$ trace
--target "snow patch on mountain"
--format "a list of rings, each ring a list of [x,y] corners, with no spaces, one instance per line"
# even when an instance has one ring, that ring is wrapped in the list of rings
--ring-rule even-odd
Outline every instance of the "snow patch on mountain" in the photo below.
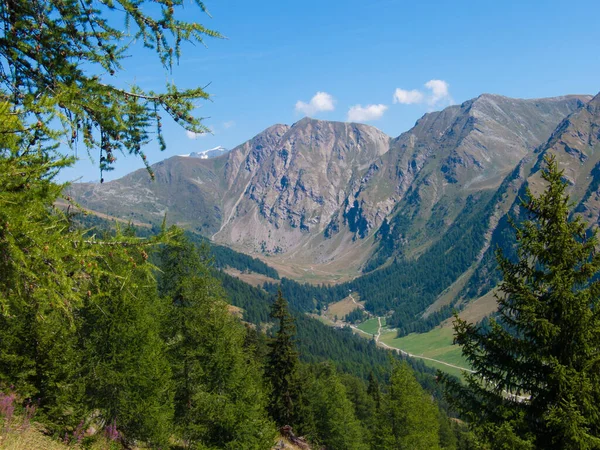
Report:
[[[210,149],[198,152],[193,152],[186,154],[179,155],[177,156],[184,157],[196,158],[205,159],[214,158],[220,156],[229,152],[229,150],[221,146],[217,146],[217,147]]]

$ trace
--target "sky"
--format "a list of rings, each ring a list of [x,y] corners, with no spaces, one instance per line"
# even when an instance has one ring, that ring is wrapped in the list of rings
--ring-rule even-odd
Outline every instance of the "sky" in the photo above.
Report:
[[[211,130],[211,134],[193,136],[172,121],[164,124],[167,150],[160,152],[154,141],[144,149],[151,164],[173,156],[220,146],[233,149],[275,123],[292,124],[305,116],[326,120],[362,122],[374,126],[394,137],[410,129],[423,114],[471,99],[483,93],[491,93],[520,98],[549,97],[570,94],[596,94],[600,89],[600,28],[594,22],[600,15],[600,2],[583,0],[569,2],[548,0],[411,1],[389,0],[257,0],[204,0],[211,17],[199,11],[190,0],[185,1],[186,18],[220,32],[226,39],[205,39],[205,46],[184,46],[182,57],[172,73],[166,72],[147,50],[134,46],[122,72],[115,75],[119,84],[137,83],[141,88],[159,90],[168,79],[181,87],[207,86],[212,100],[199,102],[197,112]],[[60,181],[92,181],[101,178],[96,161],[91,161],[85,150],[79,149],[75,166],[60,173]],[[115,171],[104,174],[105,182],[143,167],[142,161],[132,156],[118,156]]]

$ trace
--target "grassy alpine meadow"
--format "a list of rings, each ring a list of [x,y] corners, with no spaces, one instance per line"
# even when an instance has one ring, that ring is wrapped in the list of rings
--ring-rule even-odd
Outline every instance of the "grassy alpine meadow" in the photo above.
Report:
[[[379,327],[379,322],[377,317],[368,320],[364,322],[357,326],[359,329],[368,333],[376,335],[378,333]],[[383,328],[385,325],[385,318],[381,318],[381,324]]]
[[[453,344],[453,329],[449,327],[439,327],[425,333],[413,333],[397,339],[395,332],[389,332],[381,335],[380,341],[392,347],[398,348],[413,355],[426,357],[467,369],[469,369],[469,364],[462,355],[460,347]],[[427,365],[449,372],[451,367],[428,360],[424,360]]]

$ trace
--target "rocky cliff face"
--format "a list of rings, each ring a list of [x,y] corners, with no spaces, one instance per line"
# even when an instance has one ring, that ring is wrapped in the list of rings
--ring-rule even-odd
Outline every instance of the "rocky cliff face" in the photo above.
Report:
[[[543,188],[540,173],[543,158],[547,155],[554,155],[564,173],[565,179],[570,186],[569,191],[571,198],[577,205],[576,209],[590,225],[596,225],[600,223],[600,93],[590,101],[573,114],[564,119],[544,145],[538,149],[538,156],[527,181],[531,189],[535,192]]]
[[[547,99],[521,100],[492,95],[483,95],[475,99],[423,116],[411,130],[393,139],[375,128],[364,125],[303,119],[291,126],[276,124],[225,155],[212,159],[174,157],[155,165],[156,183],[151,183],[145,171],[139,171],[119,180],[101,185],[80,184],[72,187],[73,195],[86,207],[103,213],[150,222],[159,222],[166,212],[169,221],[198,230],[217,241],[253,254],[270,255],[270,261],[281,268],[296,265],[298,270],[287,274],[293,276],[306,271],[325,274],[354,273],[375,253],[378,265],[399,252],[418,251],[440,238],[457,217],[469,197],[480,192],[493,192],[520,161],[549,139],[572,159],[593,166],[589,142],[597,142],[597,123],[590,118],[599,106],[587,96],[570,96]],[[577,110],[577,133],[570,125]],[[552,134],[559,124],[564,131]],[[589,131],[579,132],[584,123]],[[585,139],[586,149],[580,147]]]
[[[303,119],[289,128],[279,128],[276,134],[269,133],[270,141],[245,144],[234,151],[235,164],[231,163],[227,175],[228,185],[234,190],[244,185],[243,193],[239,191],[225,197],[237,198],[235,202],[228,204],[225,210],[226,219],[213,237],[220,242],[231,243],[271,253],[284,253],[294,249],[313,237],[322,233],[351,190],[360,183],[360,177],[376,159],[389,149],[389,137],[377,129],[364,125]]]
[[[489,215],[485,220],[488,229],[479,257],[474,261],[470,271],[461,277],[459,288],[455,289],[457,293],[452,302],[447,295],[445,300],[456,305],[466,301],[471,301],[480,297],[468,309],[472,312],[479,309],[485,313],[476,317],[480,320],[486,314],[492,313],[495,302],[486,301],[484,294],[494,287],[499,280],[496,268],[494,249],[500,246],[509,256],[513,249],[514,235],[508,221],[508,213],[513,218],[518,218],[521,212],[520,204],[527,186],[534,194],[538,194],[547,186],[540,176],[545,155],[554,155],[564,173],[565,180],[569,185],[567,189],[571,200],[576,205],[575,210],[591,228],[600,224],[600,94],[587,102],[588,97],[581,97],[582,103],[577,109],[562,120],[548,138],[532,152],[528,152],[495,192],[492,208]],[[440,306],[434,304],[430,309]]]
[[[396,238],[395,247],[410,251],[431,244],[451,225],[464,206],[467,198],[477,192],[497,189],[504,178],[523,158],[546,140],[563,119],[583,106],[591,97],[573,96],[544,99],[520,100],[494,95],[485,94],[477,98],[441,111],[427,114],[410,130],[392,141],[390,151],[373,163],[364,176],[359,187],[345,203],[355,206],[368,233],[378,229],[384,220],[392,225],[389,233]]]

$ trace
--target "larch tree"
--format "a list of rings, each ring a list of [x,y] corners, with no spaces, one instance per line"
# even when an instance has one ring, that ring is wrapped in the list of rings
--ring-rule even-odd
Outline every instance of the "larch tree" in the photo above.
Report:
[[[163,308],[157,293],[156,282],[148,264],[144,264],[146,255],[132,249],[126,249],[127,259],[113,252],[98,259],[99,268],[107,271],[91,288],[90,297],[86,296],[84,307],[76,311],[81,363],[78,372],[86,387],[85,394],[81,400],[87,407],[87,411],[98,411],[106,423],[116,426],[129,442],[140,440],[156,447],[165,447],[170,437],[173,412],[173,393],[170,368],[166,356],[166,346],[160,335]],[[118,276],[108,273],[108,267]]]
[[[93,260],[109,249],[114,254],[122,251],[108,245],[99,245],[96,237],[84,238],[80,232],[72,230],[67,215],[52,206],[60,199],[70,202],[62,193],[64,186],[54,183],[52,178],[75,159],[63,157],[62,143],[76,148],[80,143],[90,152],[97,152],[100,171],[111,170],[119,152],[137,154],[146,162],[143,148],[154,135],[163,149],[162,116],[169,116],[188,130],[199,133],[206,131],[200,119],[194,115],[195,101],[209,97],[202,88],[180,90],[174,84],[167,84],[162,92],[147,92],[138,86],[119,87],[126,84],[115,80],[131,50],[155,52],[158,58],[157,63],[167,74],[177,62],[183,45],[203,42],[206,37],[221,37],[218,33],[202,26],[195,19],[207,10],[199,0],[184,8],[184,0],[9,0],[0,2],[0,163],[2,170],[0,181],[0,244],[2,248],[2,274],[0,278],[0,314],[9,315],[14,301],[36,302],[68,313],[82,302],[81,292],[86,292],[92,272],[99,273]],[[44,310],[35,317],[44,318]]]
[[[158,443],[166,434],[169,414],[168,373],[159,357],[162,349],[150,347],[157,342],[148,308],[156,299],[138,297],[152,288],[148,259],[149,244],[161,241],[153,238],[145,242],[130,236],[100,237],[74,228],[69,212],[55,206],[65,188],[53,178],[74,159],[63,157],[64,147],[82,144],[89,153],[97,156],[101,173],[111,169],[119,152],[138,155],[146,162],[143,148],[155,137],[161,150],[165,145],[162,135],[163,117],[170,117],[189,131],[200,133],[207,130],[194,112],[197,100],[209,98],[202,88],[180,90],[169,82],[161,92],[152,92],[116,79],[125,58],[145,48],[156,53],[158,65],[168,74],[177,62],[182,46],[221,36],[197,23],[201,14],[206,11],[202,2],[176,0],[5,0],[0,5],[0,384],[14,385],[21,396],[40,399],[40,411],[71,427],[84,406],[85,383],[97,375],[97,393],[87,397],[107,420],[116,415],[123,419],[122,426],[131,436]],[[83,353],[77,347],[84,308],[89,307],[85,320],[97,319],[98,329],[87,329],[81,340],[90,348],[100,348],[102,341],[113,349],[103,348],[82,370]],[[135,404],[156,422],[135,423]],[[118,339],[140,344],[139,349],[118,345]],[[112,358],[120,352],[133,365],[140,363],[136,372],[121,358]],[[108,328],[126,327],[128,332],[119,337]],[[136,323],[140,310],[147,321]],[[110,390],[113,397],[103,395]]]
[[[316,368],[318,372],[315,382],[311,389],[312,406],[317,432],[317,440],[327,448],[343,450],[365,450],[369,447],[366,443],[367,432],[356,417],[354,406],[348,396],[347,390],[333,366],[327,362]]]
[[[383,447],[375,447],[402,450],[417,449],[439,449],[439,423],[437,407],[432,398],[421,387],[407,363],[394,364],[390,381],[389,392],[385,397],[385,401],[381,416],[385,427],[381,433],[385,440]]]
[[[182,45],[200,43],[207,37],[220,37],[219,33],[203,27],[197,20],[206,9],[200,0],[191,1],[192,9],[182,0],[9,0],[0,2],[0,100],[9,105],[11,113],[20,115],[22,123],[10,131],[28,136],[29,146],[46,136],[58,138],[57,131],[62,134],[63,140],[72,145],[82,142],[89,151],[97,151],[101,171],[110,170],[118,152],[137,154],[146,162],[143,149],[154,133],[161,149],[166,148],[162,133],[163,116],[169,116],[189,131],[200,133],[208,131],[194,112],[197,99],[208,99],[208,94],[201,88],[179,90],[173,83],[168,83],[162,92],[147,91],[134,84],[129,86],[115,79],[123,70],[122,63],[132,49],[154,51],[167,75],[179,60]],[[63,126],[56,129],[58,122]]]
[[[600,294],[598,241],[596,231],[591,231],[579,216],[573,216],[563,174],[553,156],[545,156],[546,167],[541,174],[548,186],[537,196],[527,189],[527,198],[521,204],[525,217],[521,224],[512,223],[516,233],[517,258],[511,261],[498,251],[498,263],[503,276],[498,297],[498,317],[487,330],[457,318],[455,324],[456,340],[476,373],[466,376],[466,385],[442,375],[450,401],[474,427],[497,448],[526,448],[583,449],[600,448],[600,321],[599,298]]]
[[[42,151],[29,151],[19,155],[18,145],[12,145],[11,138],[20,138],[13,133],[0,134],[0,142],[6,143],[9,154],[0,158],[0,386],[13,386],[24,399],[40,399],[40,414],[44,416],[46,426],[53,431],[65,427],[73,427],[94,408],[103,418],[133,416],[132,408],[145,402],[147,407],[156,393],[162,392],[167,373],[151,372],[150,367],[160,367],[161,363],[154,357],[161,352],[151,325],[153,318],[148,312],[154,300],[143,293],[152,290],[153,283],[147,251],[162,238],[153,238],[142,242],[135,237],[122,235],[99,237],[74,228],[67,212],[55,206],[63,186],[53,182],[53,177],[66,162],[54,160]],[[100,386],[110,384],[108,369],[118,373],[117,377],[123,376],[120,391],[111,390],[118,399],[113,403]],[[131,421],[126,427],[132,436],[154,439],[157,427],[152,425],[143,430]],[[129,333],[117,337],[114,329],[127,325]],[[155,400],[163,405],[168,409],[169,402],[157,395]],[[135,391],[140,395],[136,400],[126,395]],[[126,345],[119,345],[119,339],[124,339]],[[140,295],[144,296],[145,303],[141,304]],[[125,378],[127,371],[134,376]],[[157,348],[149,350],[153,343]],[[119,353],[126,358],[115,357]]]

